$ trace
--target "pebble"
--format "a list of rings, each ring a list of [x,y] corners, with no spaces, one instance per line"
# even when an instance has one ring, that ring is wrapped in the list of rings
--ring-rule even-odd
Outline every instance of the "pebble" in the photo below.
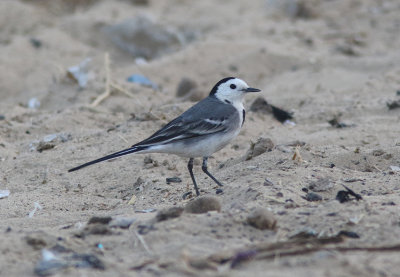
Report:
[[[140,74],[131,74],[127,79],[128,82],[135,83],[139,84],[146,87],[150,87],[155,90],[158,90],[158,85],[156,84],[146,77]]]
[[[34,269],[34,273],[39,276],[47,276],[55,274],[64,269],[69,267],[84,268],[92,268],[102,270],[106,268],[104,264],[98,257],[93,254],[81,254],[75,253],[71,255],[58,256],[54,253],[46,249],[42,249],[42,258],[37,264]]]
[[[318,194],[313,192],[309,192],[309,194],[308,192],[304,198],[306,199],[306,200],[311,202],[316,201],[321,201],[323,199],[322,196],[321,196]]]
[[[389,110],[396,109],[396,108],[400,108],[400,100],[395,100],[397,101],[393,101],[387,102],[387,106]]]
[[[338,234],[337,236],[343,236],[351,238],[360,238],[360,236],[355,232],[343,230],[341,230]]]
[[[332,189],[334,185],[330,180],[329,178],[321,178],[321,179],[311,182],[308,187],[311,191],[317,192],[321,192],[328,191]]]
[[[89,219],[88,224],[103,224],[107,225],[112,219],[112,218],[108,216],[106,217],[102,217],[94,216]]]
[[[189,192],[185,192],[182,196],[182,199],[185,200],[193,197],[193,195],[192,191],[187,191]]]
[[[258,97],[251,105],[250,107],[250,111],[257,112],[268,113],[272,113],[272,109],[271,107],[266,100],[262,97]]]
[[[182,101],[188,101],[196,102],[202,100],[205,96],[204,91],[200,90],[195,82],[196,81],[194,81],[186,77],[182,79],[178,85],[178,87],[176,93],[176,97],[177,97]]]
[[[87,235],[105,235],[112,234],[112,232],[108,226],[102,223],[92,223],[94,224],[89,224],[80,232],[75,235],[78,237],[84,237]]]
[[[34,38],[30,38],[29,40],[30,42],[33,47],[38,49],[39,48],[43,45],[42,44],[41,40]]]
[[[36,98],[33,98],[29,99],[29,100],[27,105],[29,109],[35,109],[39,108],[41,104],[39,100]]]
[[[252,211],[247,217],[247,223],[252,226],[258,229],[263,230],[267,229],[274,230],[276,229],[277,221],[272,213],[265,208],[259,207],[258,207]]]
[[[381,149],[375,149],[377,150],[373,150],[372,155],[375,156],[381,156],[385,154],[385,151]]]
[[[184,209],[181,207],[170,207],[172,208],[168,208],[161,210],[157,213],[155,218],[157,222],[164,221],[170,219],[179,217],[182,213]]]
[[[219,189],[216,189],[216,194],[223,194],[223,190],[221,188],[217,188]]]
[[[25,238],[28,245],[32,246],[34,248],[32,249],[38,250],[43,248],[47,246],[47,242],[45,238],[41,236],[38,236],[38,234],[32,234],[34,235],[29,235]]]
[[[104,31],[105,33],[117,47],[135,57],[143,57],[147,59],[152,59],[179,49],[182,44],[180,35],[166,26],[161,24],[155,23],[146,16],[137,16],[111,26],[104,27]]]
[[[182,181],[182,179],[178,177],[169,177],[171,178],[166,178],[166,182],[167,184],[174,183],[181,183]]]
[[[306,228],[296,231],[291,235],[290,234],[289,238],[294,239],[294,238],[299,239],[304,239],[308,238],[317,237],[318,233],[314,229],[307,227]]]
[[[221,209],[221,204],[218,198],[214,196],[202,196],[198,197],[192,201],[186,204],[184,211],[187,213],[192,213],[197,214],[206,213],[210,211],[218,211],[218,213]]]
[[[197,83],[193,80],[189,78],[185,77],[183,78],[182,78],[178,85],[176,93],[177,98],[178,97],[184,97],[190,94],[193,90],[197,88]]]
[[[30,151],[36,151],[41,152],[45,150],[48,150],[53,148],[60,143],[63,143],[71,139],[71,135],[69,134],[61,133],[57,133],[55,134],[51,134],[44,137],[40,140],[31,142],[29,146]]]
[[[110,227],[116,227],[124,229],[126,229],[130,227],[130,225],[136,221],[136,218],[128,218],[122,217],[120,218],[116,218],[112,220],[109,224]]]
[[[8,190],[0,190],[0,199],[8,197],[10,195],[10,191]]]
[[[270,180],[266,178],[264,181],[263,185],[266,186],[274,186],[274,183]]]
[[[274,149],[274,144],[271,139],[267,138],[259,137],[256,142],[251,144],[250,148],[245,155],[245,160],[249,160],[266,152],[267,151],[272,151],[273,147]]]
[[[390,169],[393,171],[400,171],[400,167],[398,166],[390,166]]]
[[[67,76],[73,80],[78,83],[79,87],[82,89],[86,87],[89,79],[92,77],[89,73],[89,63],[91,62],[91,58],[86,58],[78,65],[72,66],[67,69]]]

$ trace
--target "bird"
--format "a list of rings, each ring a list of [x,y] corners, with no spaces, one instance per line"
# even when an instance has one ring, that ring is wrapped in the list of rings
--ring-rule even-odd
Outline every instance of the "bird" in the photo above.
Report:
[[[202,171],[214,181],[219,186],[224,186],[208,170],[207,162],[209,157],[214,153],[220,150],[228,144],[238,135],[245,120],[245,110],[243,105],[244,97],[247,93],[262,91],[259,89],[249,87],[245,81],[235,77],[226,77],[216,83],[210,92],[208,96],[197,103],[150,136],[126,149],[113,153],[103,157],[83,164],[68,170],[69,173],[97,163],[133,153],[162,153],[175,154],[179,156],[189,158],[187,166],[197,196],[201,195],[193,173],[193,168],[194,158],[202,157]]]

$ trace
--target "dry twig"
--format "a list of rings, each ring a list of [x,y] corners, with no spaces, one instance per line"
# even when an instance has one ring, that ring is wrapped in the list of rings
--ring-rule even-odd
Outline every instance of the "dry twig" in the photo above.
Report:
[[[104,60],[105,72],[106,76],[105,87],[105,91],[94,100],[90,105],[90,107],[94,107],[98,106],[101,102],[110,97],[114,89],[115,91],[121,92],[131,98],[134,98],[134,95],[119,85],[112,81],[111,77],[110,64],[110,59],[109,54],[107,51],[105,54]],[[137,100],[141,106],[141,104],[137,99],[136,102]]]

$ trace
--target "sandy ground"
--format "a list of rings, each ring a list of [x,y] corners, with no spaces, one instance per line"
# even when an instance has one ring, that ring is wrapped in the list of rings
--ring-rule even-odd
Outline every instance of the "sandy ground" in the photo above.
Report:
[[[28,276],[38,274],[60,276],[245,276],[400,276],[400,213],[400,109],[388,109],[387,102],[399,100],[400,80],[400,3],[396,0],[235,1],[72,1],[50,0],[31,1],[1,0],[0,5],[0,190],[9,190],[11,195],[0,200],[0,276]],[[192,100],[203,98],[219,79],[233,75],[243,79],[252,86],[262,89],[261,93],[247,96],[245,108],[260,96],[271,103],[293,113],[296,125],[282,124],[267,113],[248,111],[243,129],[233,143],[214,155],[209,161],[210,171],[225,184],[223,194],[216,194],[216,185],[200,171],[200,161],[196,162],[195,171],[202,195],[214,196],[221,205],[221,210],[198,214],[185,213],[162,222],[155,219],[159,210],[189,205],[196,198],[182,199],[183,194],[193,189],[186,167],[187,160],[176,156],[159,154],[135,155],[100,164],[72,173],[66,171],[73,166],[127,147],[145,138],[193,104],[190,100],[176,97],[176,90],[183,77],[193,80],[198,84]],[[123,48],[113,40],[113,35],[125,37],[113,28],[125,20],[146,17],[173,37],[169,44],[160,46],[157,53],[144,54],[146,62],[133,52],[128,38]],[[261,230],[248,224],[247,217],[260,207],[270,210],[278,224],[275,229]],[[259,137],[270,138],[276,146],[272,150],[245,162],[242,157]],[[67,76],[67,69],[87,59],[92,59],[87,67],[89,79],[84,89]],[[340,203],[335,198],[344,185],[362,196],[363,200]],[[158,90],[127,82],[126,78],[133,74],[143,74],[159,86]],[[107,73],[113,85],[111,96],[95,106],[89,106],[107,88]],[[63,266],[51,270],[37,271],[44,254],[45,262],[59,261]],[[87,224],[93,216],[112,218],[112,223]],[[307,201],[305,189],[321,195],[321,201]],[[128,229],[111,225],[123,219],[133,221]],[[335,117],[346,128],[337,128],[327,122]],[[167,177],[180,177],[181,183],[166,183]],[[336,236],[341,230],[360,237]],[[41,103],[35,107],[28,104],[33,97]],[[110,58],[110,67],[105,66],[106,52]],[[93,256],[79,265],[85,254]],[[299,156],[293,160],[297,143]]]

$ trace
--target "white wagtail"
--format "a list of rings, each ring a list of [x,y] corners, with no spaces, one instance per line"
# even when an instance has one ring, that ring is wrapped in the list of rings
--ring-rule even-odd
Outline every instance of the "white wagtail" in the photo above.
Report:
[[[190,158],[187,166],[197,195],[200,194],[192,171],[194,158],[199,157],[203,158],[202,171],[220,186],[223,185],[207,170],[207,165],[208,157],[225,146],[238,135],[245,120],[245,112],[243,104],[244,95],[249,92],[259,92],[259,89],[249,87],[243,80],[232,77],[228,77],[219,81],[213,88],[208,97],[199,102],[156,132],[148,138],[126,149],[89,162],[69,170],[69,172],[77,170],[90,165],[132,153],[168,153]]]

